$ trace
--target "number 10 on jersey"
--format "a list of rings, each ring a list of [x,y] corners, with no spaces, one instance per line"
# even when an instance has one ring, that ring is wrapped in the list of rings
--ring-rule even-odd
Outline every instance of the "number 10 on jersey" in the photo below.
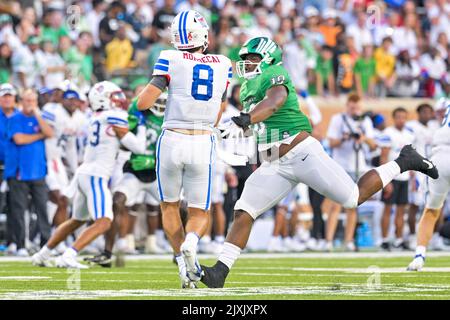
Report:
[[[213,75],[214,73],[212,68],[208,65],[200,64],[196,64],[193,69],[193,77],[192,82],[191,93],[192,97],[196,100],[208,101],[212,98],[213,84]],[[199,93],[199,89],[200,85],[206,87],[206,93]],[[208,75],[205,78],[205,72]]]

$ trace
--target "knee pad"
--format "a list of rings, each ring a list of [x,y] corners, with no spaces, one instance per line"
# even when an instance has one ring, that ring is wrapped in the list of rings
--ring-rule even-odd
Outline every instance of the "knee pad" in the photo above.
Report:
[[[359,193],[359,189],[357,185],[355,184],[351,194],[349,198],[342,204],[345,209],[352,209],[357,207],[358,205]]]

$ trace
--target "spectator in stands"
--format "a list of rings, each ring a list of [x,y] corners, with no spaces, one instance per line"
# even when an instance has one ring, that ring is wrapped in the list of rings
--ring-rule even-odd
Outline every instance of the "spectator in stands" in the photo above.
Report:
[[[28,199],[30,195],[38,218],[41,246],[45,244],[50,236],[50,226],[47,215],[47,187],[45,182],[46,170],[45,145],[43,140],[53,136],[53,130],[42,118],[39,110],[37,92],[27,88],[22,95],[22,110],[10,118],[8,122],[7,135],[8,141],[5,153],[5,177],[8,182],[9,191],[8,198],[9,213],[8,220],[10,239],[17,247],[17,255],[24,256],[28,255],[25,245],[25,212],[28,208]]]
[[[447,68],[446,64],[443,58],[441,57],[437,48],[429,48],[425,53],[420,56],[419,63],[421,70],[421,76],[422,74],[425,96],[431,98],[435,96],[435,94],[439,95],[442,89],[441,86],[441,81],[446,76]]]
[[[43,87],[53,88],[64,81],[66,68],[65,63],[63,59],[55,49],[55,45],[53,43],[50,39],[43,39],[41,45],[42,51],[37,51],[37,59],[40,71],[41,81]]]
[[[448,40],[447,34],[444,32],[440,32],[437,39],[436,49],[437,49],[440,56],[441,57],[445,60],[448,60],[448,49],[450,48],[450,44]]]
[[[361,53],[363,49],[363,46],[369,45],[373,45],[373,41],[371,32],[367,27],[367,16],[365,12],[358,12],[357,17],[357,22],[348,26],[346,30],[347,35],[352,36],[355,42],[355,46],[357,50]]]
[[[392,37],[393,40],[394,54],[398,54],[401,50],[408,50],[410,56],[415,59],[418,55],[418,36],[416,33],[416,28],[417,18],[415,14],[408,14],[404,19],[404,25],[395,27]]]
[[[158,39],[158,31],[166,30],[171,24],[173,19],[176,15],[174,8],[174,0],[164,0],[164,4],[156,13],[153,20],[152,25],[152,34],[151,36],[154,42]]]
[[[0,84],[10,82],[10,80],[12,72],[12,65],[11,63],[12,51],[8,44],[6,43],[1,43],[0,46]]]
[[[319,29],[323,36],[325,44],[333,48],[336,46],[336,39],[338,34],[342,32],[342,27],[336,23],[337,14],[335,10],[331,8],[329,8],[324,11],[322,16],[324,21],[320,26]]]
[[[22,46],[22,43],[20,39],[16,34],[14,31],[12,17],[8,14],[2,14],[4,13],[0,14],[0,43],[5,43],[14,51],[18,49]]]
[[[365,96],[374,97],[374,92],[376,71],[375,66],[375,60],[373,56],[373,49],[372,45],[363,45],[362,56],[357,59],[354,66],[355,82],[357,92],[359,96]]]
[[[369,168],[366,162],[365,153],[369,150],[375,150],[376,146],[372,121],[369,117],[363,115],[361,101],[361,97],[356,94],[350,94],[347,99],[346,111],[333,116],[329,126],[327,136],[332,152],[333,159],[339,163],[356,182]],[[354,238],[354,233],[356,226],[357,214],[355,209],[346,209],[347,216],[345,236],[346,250],[355,251]],[[333,247],[332,243],[338,220],[338,215],[341,210],[341,206],[334,202],[332,207],[328,213],[327,230],[327,244],[329,251]]]
[[[16,26],[15,30],[17,35],[22,43],[25,43],[29,37],[34,35],[38,35],[37,20],[36,13],[33,7],[28,7],[23,10],[23,14],[18,25]]]
[[[14,51],[12,57],[13,83],[16,87],[21,88],[32,88],[40,85],[37,55],[36,55],[39,49],[39,45],[40,41],[38,37],[32,36],[27,40],[27,44],[22,46],[18,49]]]
[[[105,48],[106,56],[105,67],[107,72],[111,73],[117,70],[121,70],[136,66],[133,60],[133,46],[130,40],[126,36],[126,31],[127,25],[121,21],[117,30],[115,36],[112,41],[107,44]]]
[[[376,49],[374,53],[375,64],[376,78],[376,97],[385,97],[388,91],[391,91],[395,83],[395,57],[390,51],[392,44],[392,38],[388,37],[383,39],[381,46]]]
[[[317,59],[316,68],[315,67],[316,86],[317,94],[324,97],[326,92],[332,95],[336,95],[335,80],[332,59],[333,53],[331,48],[327,46],[323,46]]]
[[[316,62],[314,59],[308,59],[307,53],[306,49],[302,46],[302,40],[304,39],[304,35],[301,29],[297,29],[295,32],[295,37],[296,38],[285,44],[283,48],[283,63],[285,67],[289,70],[291,78],[295,87],[297,91],[304,90],[308,89],[308,70],[314,69]]]
[[[304,9],[304,14],[306,21],[303,27],[307,30],[305,37],[312,43],[314,47],[318,50],[324,45],[325,39],[323,35],[320,30],[320,18],[319,11],[315,7],[309,6]]]
[[[92,78],[93,70],[93,56],[91,52],[91,48],[93,43],[91,33],[84,31],[86,32],[81,32],[78,38],[75,43],[75,46],[70,46],[69,48],[62,56],[64,60],[67,64],[69,78],[76,84],[81,88],[87,87],[93,80]]]
[[[334,55],[335,57],[335,64],[337,67],[337,77],[336,81],[339,92],[346,94],[353,90],[354,86],[354,69],[355,63],[359,56],[357,51],[354,45],[353,37],[348,36],[344,33],[340,33],[338,37],[343,41],[337,44]]]
[[[49,8],[44,14],[42,22],[40,26],[40,34],[41,38],[50,39],[53,43],[57,47],[60,37],[69,35],[65,22],[62,10],[54,8]]]
[[[262,8],[255,10],[255,16],[256,24],[251,28],[247,31],[250,37],[262,36],[265,37],[272,38],[273,34],[268,25],[268,15],[266,9]]]
[[[106,11],[107,13],[105,17],[100,21],[99,28],[99,36],[102,48],[114,38],[115,33],[119,27],[119,21],[125,19],[126,7],[119,1],[113,1],[110,5]]]
[[[403,232],[405,209],[408,202],[408,181],[410,177],[410,172],[406,171],[399,175],[388,185],[383,189],[382,200],[385,204],[382,220],[382,239],[381,250],[391,251],[391,242],[389,236],[389,228],[392,206],[396,204],[395,221],[395,240],[392,246],[397,249],[408,249],[403,238]],[[398,157],[400,151],[403,146],[413,143],[414,139],[414,134],[405,126],[407,121],[408,113],[406,109],[402,107],[397,107],[392,114],[394,124],[384,130],[383,137],[379,139],[381,148],[380,165],[384,164]]]
[[[89,30],[93,37],[95,48],[99,48],[101,44],[100,40],[99,31],[99,26],[102,19],[104,18],[107,6],[107,3],[103,0],[92,0],[92,9],[86,15]]]
[[[415,96],[418,92],[419,88],[419,84],[420,68],[417,62],[411,59],[408,50],[402,50],[399,54],[397,58],[396,66],[395,67],[396,81],[393,88],[391,92],[392,95],[402,97]]]

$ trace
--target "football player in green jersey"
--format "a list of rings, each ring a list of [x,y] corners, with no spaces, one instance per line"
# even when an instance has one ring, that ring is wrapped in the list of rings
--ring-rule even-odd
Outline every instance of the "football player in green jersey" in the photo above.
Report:
[[[119,241],[124,241],[129,228],[128,209],[143,202],[147,205],[147,210],[149,226],[149,236],[146,242],[151,242],[146,245],[151,252],[148,253],[164,253],[156,244],[156,236],[154,235],[159,223],[158,219],[159,213],[159,199],[156,178],[155,166],[156,158],[156,141],[161,133],[165,107],[167,98],[167,93],[163,93],[149,110],[141,111],[137,110],[137,98],[133,100],[128,111],[128,119],[130,131],[135,132],[140,125],[145,126],[147,151],[146,154],[131,154],[130,158],[125,164],[123,168],[123,176],[118,183],[114,191],[113,202],[113,207],[115,218],[115,222],[106,236],[105,251],[99,255],[85,260],[106,267],[111,267],[111,257],[116,235],[118,231],[120,237]],[[123,246],[118,243],[119,248]]]
[[[218,260],[213,267],[202,266],[202,282],[209,287],[223,287],[229,271],[242,250],[246,246],[254,220],[260,215],[275,205],[299,183],[304,183],[325,196],[341,204],[346,208],[355,208],[385,186],[396,176],[402,172],[410,170],[420,171],[434,179],[438,177],[438,170],[431,162],[420,155],[409,144],[403,148],[398,158],[368,172],[355,184],[352,179],[324,150],[320,142],[311,136],[311,126],[308,119],[300,109],[297,96],[287,71],[281,64],[282,53],[280,47],[267,37],[256,37],[248,40],[239,51],[240,59],[236,66],[238,75],[244,78],[240,98],[245,110],[238,116],[232,118],[233,124],[223,134],[224,138],[234,132],[251,128],[256,135],[262,164],[246,181],[242,195],[235,205],[235,218]]]

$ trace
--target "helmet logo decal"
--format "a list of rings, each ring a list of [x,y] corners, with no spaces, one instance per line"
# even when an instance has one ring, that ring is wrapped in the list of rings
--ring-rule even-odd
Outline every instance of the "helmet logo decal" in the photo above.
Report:
[[[188,40],[191,41],[192,41],[193,38],[192,33],[193,32],[189,32],[188,35]]]

